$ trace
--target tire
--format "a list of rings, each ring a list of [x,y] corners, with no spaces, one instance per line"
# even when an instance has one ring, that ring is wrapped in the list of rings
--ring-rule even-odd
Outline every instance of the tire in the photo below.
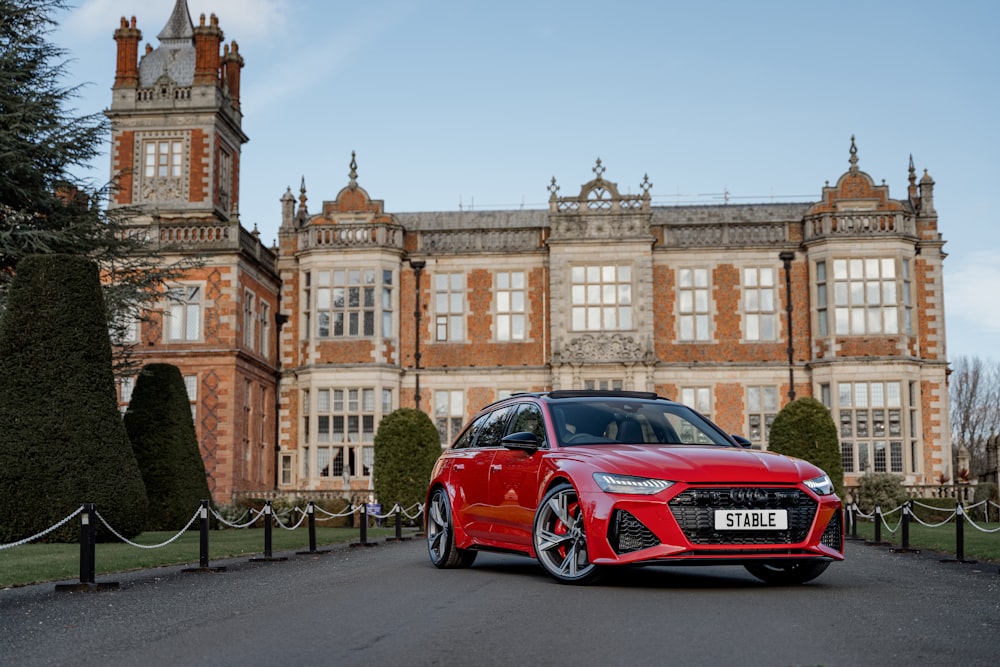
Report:
[[[477,555],[475,551],[456,548],[454,538],[454,523],[450,504],[446,491],[442,488],[437,488],[433,493],[427,507],[426,532],[428,550],[431,562],[437,567],[443,569],[466,568],[472,565]]]
[[[560,583],[590,583],[599,575],[599,568],[589,561],[585,526],[576,491],[570,484],[561,484],[551,489],[545,496],[536,511],[533,527],[533,542],[537,559],[545,571]]]
[[[829,565],[829,561],[792,561],[787,563],[747,563],[744,567],[749,573],[768,584],[777,585],[797,585],[811,581],[823,573]]]

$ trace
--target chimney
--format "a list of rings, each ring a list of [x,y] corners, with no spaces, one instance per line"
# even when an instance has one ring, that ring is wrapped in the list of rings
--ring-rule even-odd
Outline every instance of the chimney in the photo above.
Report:
[[[219,80],[220,62],[220,45],[223,40],[223,32],[219,27],[217,15],[211,14],[209,26],[205,24],[205,16],[203,13],[200,17],[200,25],[194,28],[195,62],[194,85],[208,85],[217,84]]]
[[[231,44],[231,48],[227,46],[222,60],[223,76],[225,84],[229,91],[234,106],[238,111],[240,108],[240,98],[241,70],[244,65],[244,60],[239,53],[238,44],[235,40]]]
[[[117,61],[114,88],[129,87],[136,87],[138,83],[138,45],[142,36],[141,31],[137,29],[136,17],[132,16],[130,25],[123,16],[120,23],[120,28],[115,31],[114,38],[117,43]]]

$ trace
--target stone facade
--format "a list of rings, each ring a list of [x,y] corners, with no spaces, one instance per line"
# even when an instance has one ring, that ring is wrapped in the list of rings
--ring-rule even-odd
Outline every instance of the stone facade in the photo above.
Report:
[[[166,72],[154,49],[135,65],[138,28],[122,21],[113,105],[113,168],[120,177],[119,205],[138,205],[145,213],[137,220],[176,257],[197,255],[205,260],[183,282],[200,290],[201,320],[189,339],[174,340],[183,311],[167,300],[142,326],[148,357],[177,364],[198,388],[193,410],[218,502],[268,488],[301,495],[337,493],[359,499],[371,489],[372,440],[380,418],[395,408],[419,406],[436,421],[445,445],[480,406],[516,391],[591,387],[649,391],[687,402],[712,416],[725,430],[750,437],[756,447],[766,448],[769,420],[793,397],[812,396],[826,403],[839,427],[849,486],[865,469],[901,473],[909,484],[930,483],[951,470],[942,278],[944,252],[933,203],[934,181],[925,173],[919,183],[911,161],[906,197],[897,199],[858,167],[857,149],[852,138],[848,170],[809,203],[657,207],[648,177],[638,184],[639,195],[622,195],[598,159],[592,179],[567,196],[552,179],[548,210],[393,213],[359,185],[357,160],[352,155],[345,187],[311,212],[304,180],[297,196],[289,189],[282,198],[278,248],[268,249],[238,224],[239,148],[246,139],[239,126],[239,55],[235,43],[218,54],[223,35],[216,20],[191,25],[185,1],[179,0],[159,48],[173,50],[178,69]],[[158,73],[150,86],[147,65]]]

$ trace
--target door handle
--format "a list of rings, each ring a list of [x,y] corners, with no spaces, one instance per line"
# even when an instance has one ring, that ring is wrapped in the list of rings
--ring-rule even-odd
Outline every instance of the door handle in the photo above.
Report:
[[[492,464],[491,466],[491,470],[494,471],[499,471],[503,468],[502,464]]]
[[[455,470],[464,470],[465,466],[464,464],[455,464],[454,467]]]

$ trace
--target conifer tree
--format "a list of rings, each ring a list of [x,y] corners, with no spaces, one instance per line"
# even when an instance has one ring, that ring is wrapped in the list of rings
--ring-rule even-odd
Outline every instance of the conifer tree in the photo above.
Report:
[[[8,306],[0,318],[0,532],[0,543],[20,540],[45,530],[86,502],[94,502],[99,512],[118,533],[131,538],[143,529],[147,503],[145,488],[119,411],[111,360],[111,349],[97,265],[84,257],[64,255],[36,255],[22,259],[11,287]],[[48,537],[54,540],[77,541],[78,524],[70,523]]]
[[[189,400],[182,374],[175,365],[162,364],[148,364],[140,371],[124,420],[127,432],[141,472],[149,500],[149,510],[146,525],[147,530],[179,530],[189,521],[203,499],[211,499],[203,460],[198,443]]]
[[[421,411],[410,408],[399,408],[383,418],[374,439],[374,488],[376,496],[387,511],[396,502],[404,509],[418,503],[424,502],[432,468],[441,452],[438,431],[428,416]]]
[[[844,477],[837,428],[827,408],[813,397],[803,397],[795,400],[783,407],[775,417],[768,436],[768,450],[799,458],[812,463],[827,473],[833,483],[838,496],[844,499]]]
[[[135,208],[106,206],[114,184],[99,185],[79,175],[101,154],[110,126],[101,112],[79,115],[72,107],[82,85],[63,85],[68,73],[66,51],[47,39],[56,25],[54,16],[68,8],[66,0],[0,0],[0,312],[4,307],[8,288],[20,260],[28,255],[54,253],[84,255],[98,262],[103,274],[109,325],[120,334],[139,316],[146,305],[159,299],[162,284],[198,262],[190,259],[166,265],[149,239],[134,229]],[[132,367],[130,344],[115,347],[116,367]]]

